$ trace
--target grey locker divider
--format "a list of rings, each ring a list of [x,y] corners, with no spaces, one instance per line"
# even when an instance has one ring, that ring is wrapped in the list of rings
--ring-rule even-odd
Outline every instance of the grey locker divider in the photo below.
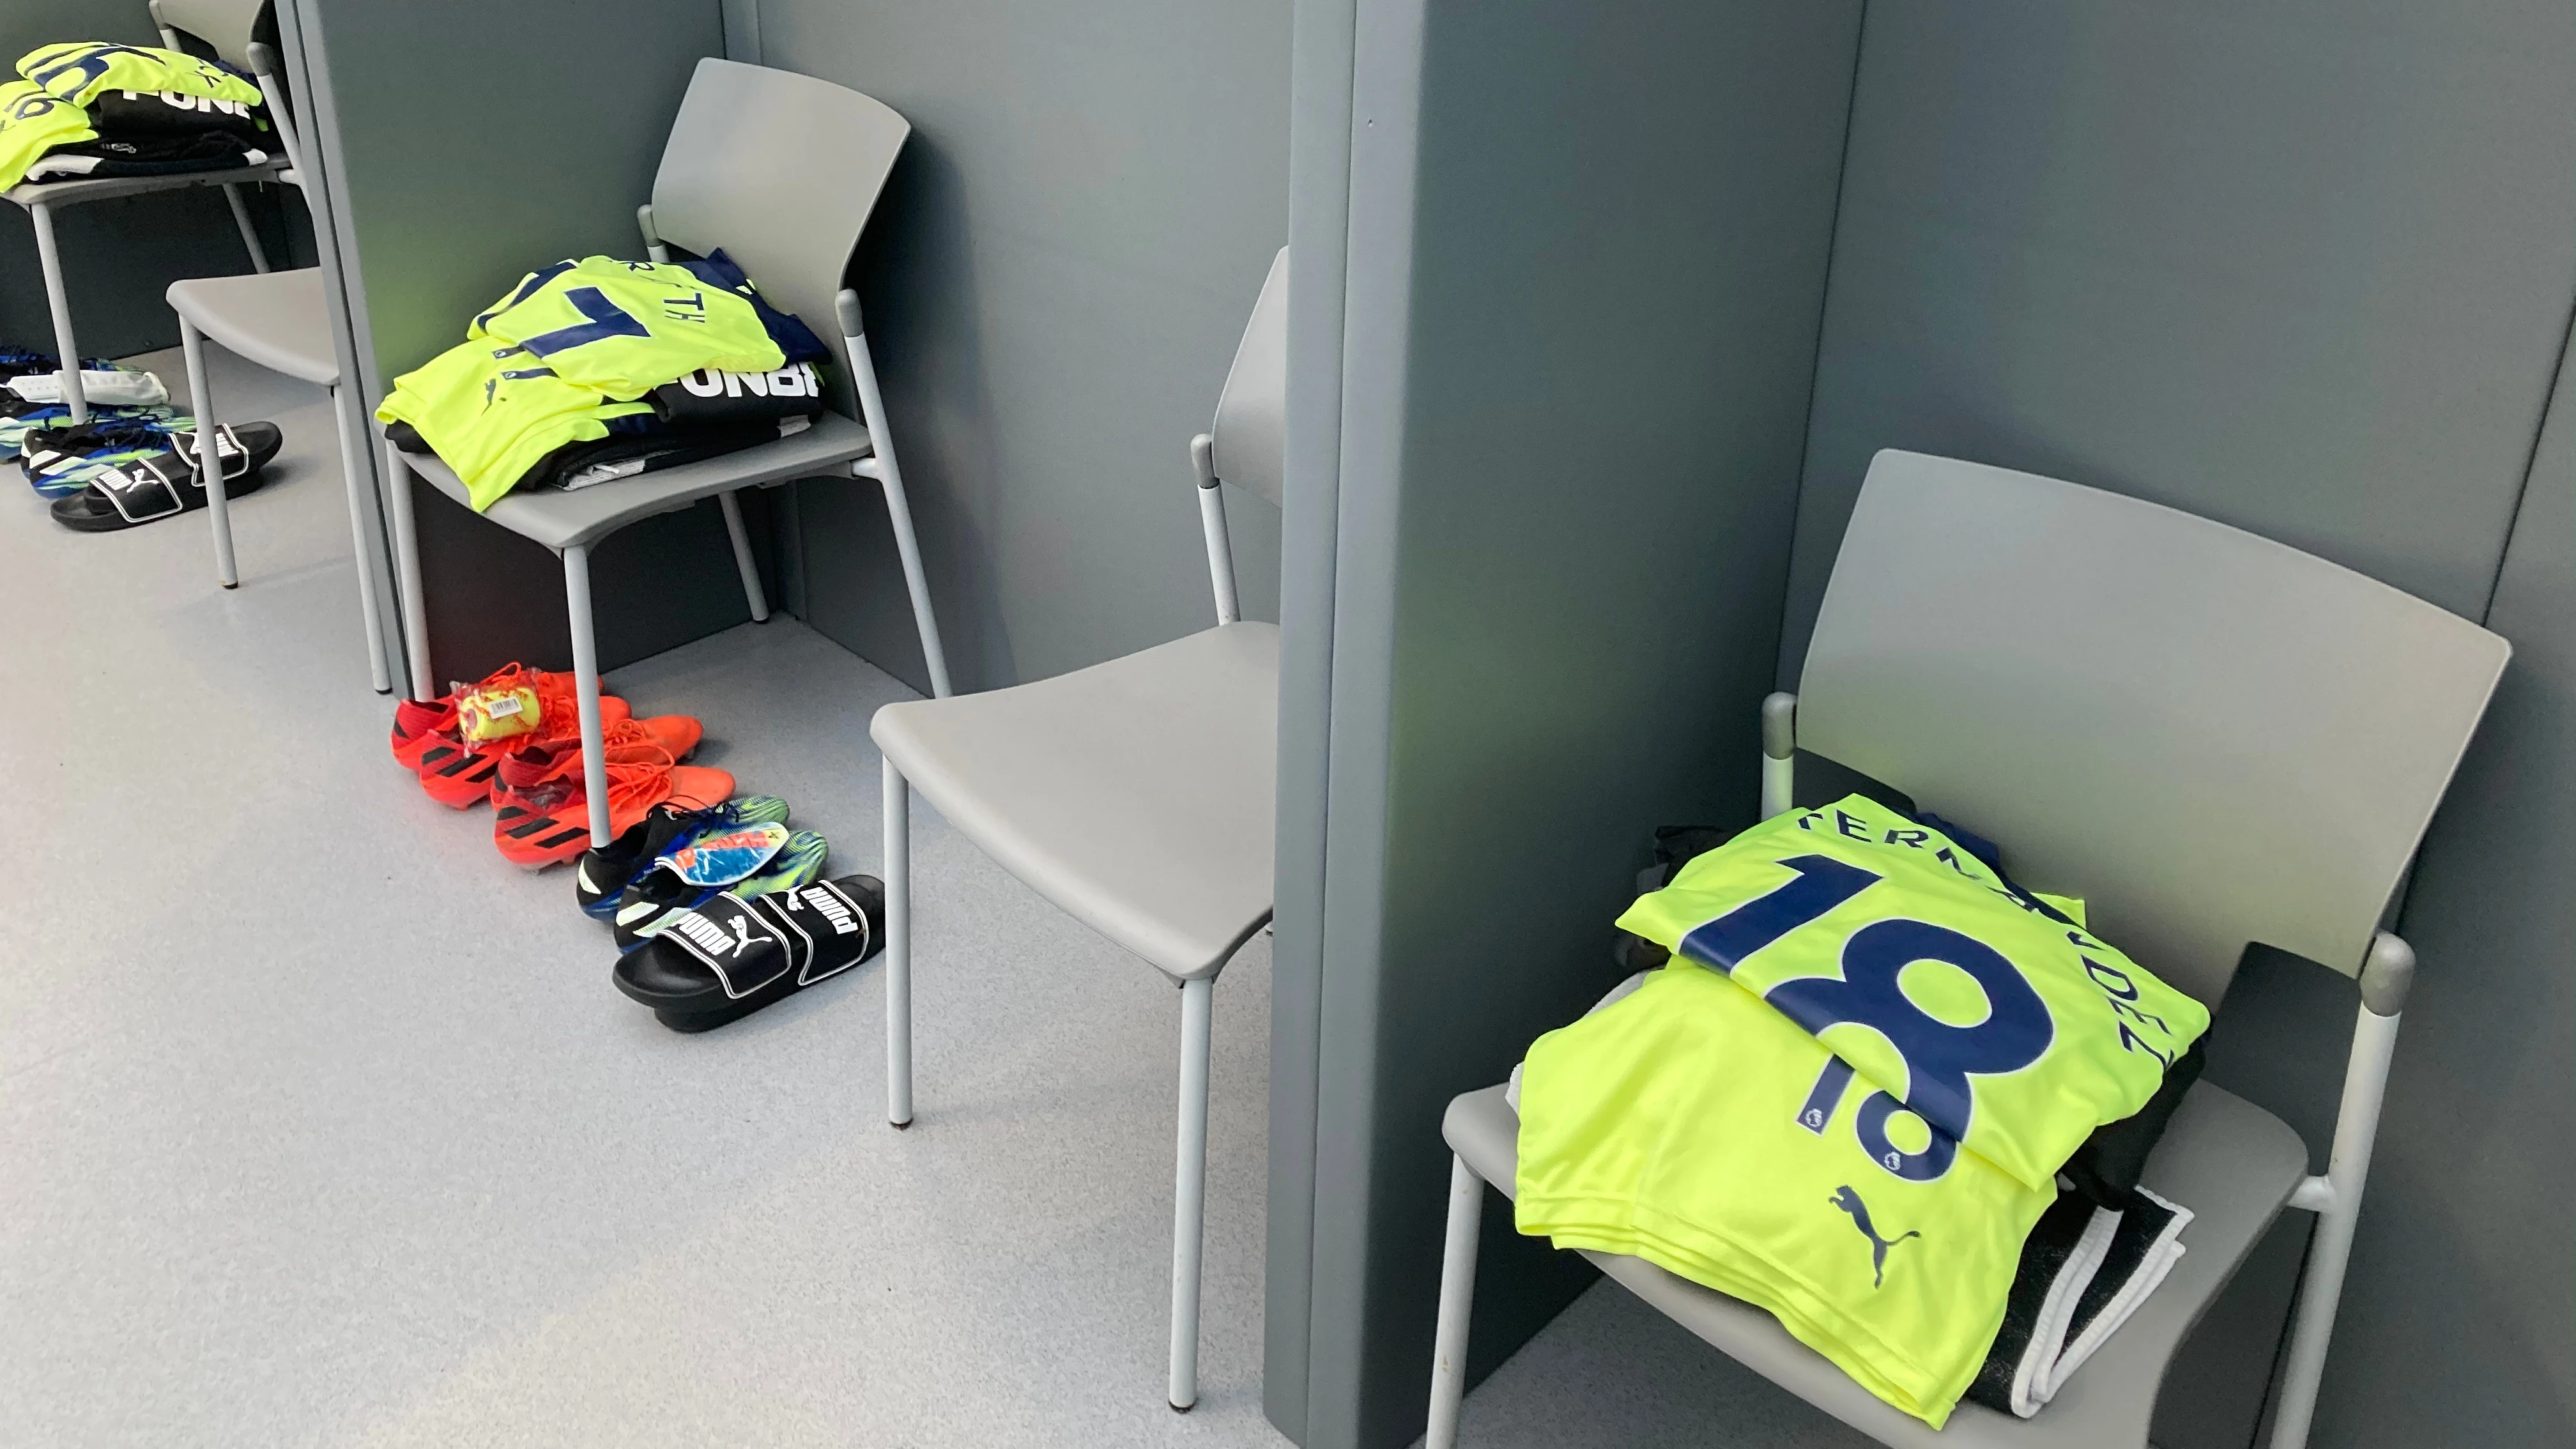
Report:
[[[463,339],[465,323],[531,269],[557,259],[592,254],[641,257],[633,212],[646,197],[667,130],[697,59],[724,53],[723,12],[716,0],[623,0],[614,25],[579,0],[462,0],[434,6],[388,6],[365,0],[296,0],[305,48],[322,56],[331,114],[322,134],[354,316],[359,401],[371,411],[391,381]],[[552,556],[435,497],[422,499],[423,562],[440,687],[514,660],[559,669],[569,663],[560,572]],[[592,563],[602,665],[610,668],[743,622],[742,591],[714,508],[671,514],[622,533],[601,548]],[[768,537],[766,494],[745,500],[756,540]]]
[[[357,382],[337,388],[335,403],[347,416],[356,436],[367,437],[367,416],[376,395],[362,280],[346,260],[353,255],[344,206],[336,195],[343,162],[337,127],[338,108],[322,38],[305,13],[312,0],[275,0],[287,87],[305,140],[305,160],[295,192],[310,221],[311,263],[323,269],[325,302],[340,376]],[[375,448],[359,448],[355,462],[366,473],[355,490],[362,519],[355,533],[373,556],[362,577],[374,582],[375,609],[385,660],[396,665],[394,691],[403,692],[401,633]]]
[[[1284,596],[1281,882],[1275,967],[1267,1412],[1308,1449],[1401,1445],[1422,1427],[1448,1160],[1438,1122],[1451,1094],[1501,1079],[1533,1036],[1573,1018],[1613,979],[1609,931],[1656,823],[1752,819],[1755,705],[1770,686],[1860,12],[1859,0],[1742,0],[1700,8],[1533,0],[1444,7],[1398,2],[1300,6],[1293,157],[1290,490]],[[1589,1279],[1491,1214],[1474,1370],[1499,1362]]]

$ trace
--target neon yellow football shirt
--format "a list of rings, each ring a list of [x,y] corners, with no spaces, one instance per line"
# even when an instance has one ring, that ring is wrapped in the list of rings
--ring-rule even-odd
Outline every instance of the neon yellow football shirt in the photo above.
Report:
[[[482,512],[509,492],[536,462],[563,445],[608,437],[608,418],[651,411],[640,399],[653,388],[699,370],[776,372],[786,360],[749,301],[676,265],[627,262],[596,256],[559,262],[531,273],[468,326],[467,341],[401,378],[376,412],[379,421],[407,421],[466,485],[473,508]]]
[[[0,191],[15,187],[35,162],[56,147],[97,138],[86,112],[76,104],[62,100],[29,81],[21,80],[0,85]]]
[[[256,85],[216,63],[167,49],[89,41],[60,43],[38,48],[19,59],[18,73],[41,88],[72,103],[85,106],[94,95],[105,91],[162,92],[211,98],[251,106],[263,105],[264,97]]]
[[[1855,795],[1822,810],[1783,813],[1688,863],[1669,885],[1636,901],[1617,924],[1730,977],[1819,1038],[1839,1063],[1814,1079],[1814,1108],[1830,1112],[1855,1073],[1869,1089],[1854,1124],[1862,1144],[1894,1173],[1915,1180],[1935,1179],[1962,1144],[2031,1188],[2043,1188],[2096,1127],[2136,1113],[2161,1084],[2165,1068],[2208,1028],[2208,1011],[2072,921],[2056,919],[1951,840],[1896,812]],[[1938,1128],[1928,1147],[1900,1147],[1882,1125],[1900,1103]]]
[[[1520,1232],[1548,1237],[1559,1247],[1633,1255],[1772,1312],[1791,1334],[1826,1356],[1882,1400],[1939,1428],[1974,1377],[2002,1320],[2024,1240],[2056,1194],[2023,1184],[1970,1152],[1959,1152],[1931,1179],[1886,1170],[1855,1128],[1867,1105],[1857,1092],[1814,1103],[1809,1085],[1830,1074],[1838,1059],[1817,1039],[1723,975],[1677,960],[1625,998],[1535,1042],[1521,1077],[1515,1220]],[[1928,1124],[1900,1110],[1879,1124],[1887,1140],[1919,1153],[1934,1137]]]

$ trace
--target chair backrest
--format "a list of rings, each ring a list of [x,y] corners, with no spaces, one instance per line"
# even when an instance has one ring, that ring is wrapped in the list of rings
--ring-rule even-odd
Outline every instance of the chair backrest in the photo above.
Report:
[[[236,66],[248,66],[246,50],[267,0],[158,0],[152,11],[159,23],[184,32],[210,45],[221,59]]]
[[[1279,505],[1283,501],[1287,316],[1288,250],[1283,247],[1275,256],[1221,393],[1211,436],[1215,476]]]
[[[2355,974],[2508,658],[2511,646],[2483,628],[2363,575],[2250,533],[2137,499],[1999,468],[1890,450],[1874,458],[1831,577],[1799,685],[1798,743],[1915,795],[1924,806],[2000,842],[2023,885],[2085,898],[2090,926],[2173,984],[2215,1005],[2249,942],[2261,942]]]
[[[711,58],[700,60],[669,136],[651,196],[655,228],[663,239],[701,255],[722,247],[777,306],[795,313],[832,347],[839,364],[840,411],[852,412],[847,384],[849,359],[835,320],[835,300],[850,258],[911,127],[901,115],[863,93],[790,72]]]

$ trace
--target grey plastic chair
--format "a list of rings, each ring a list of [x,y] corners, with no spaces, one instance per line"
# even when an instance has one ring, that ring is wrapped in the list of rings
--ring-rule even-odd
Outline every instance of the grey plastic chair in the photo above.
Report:
[[[253,167],[162,176],[86,179],[20,184],[0,196],[28,211],[36,234],[40,266],[59,358],[64,401],[74,422],[87,420],[89,411],[80,376],[79,353],[55,231],[54,214],[62,207],[147,193],[212,185],[222,186],[255,272],[266,273],[272,269],[240,190],[243,185],[273,180],[292,163],[285,154]],[[250,68],[249,48],[266,0],[150,0],[150,9],[167,48],[181,49],[180,31],[207,43],[223,61]],[[273,87],[262,85],[270,94],[272,112],[277,99]]]
[[[870,729],[884,756],[888,1116],[898,1129],[912,1121],[908,793],[916,787],[961,833],[1047,899],[1167,975],[1183,995],[1168,1402],[1183,1411],[1195,1403],[1212,986],[1227,960],[1271,918],[1273,898],[1278,628],[1240,618],[1219,479],[1278,502],[1282,487],[1287,252],[1276,255],[1220,399],[1213,433],[1192,440],[1218,627],[1058,678],[981,694],[881,707]]]
[[[219,584],[228,589],[238,585],[228,499],[216,458],[219,421],[205,363],[203,342],[209,337],[250,362],[326,388],[338,435],[344,484],[347,489],[372,685],[379,693],[390,692],[391,682],[377,604],[376,553],[370,542],[360,491],[367,486],[356,428],[340,395],[340,369],[325,297],[326,276],[337,269],[326,265],[280,272],[176,281],[165,295],[179,319],[199,449],[198,476],[206,481]],[[303,141],[277,81],[277,56],[267,44],[251,43],[244,57],[266,96],[272,120],[291,164],[275,179],[303,186]],[[314,228],[327,264],[333,249],[328,224]],[[324,209],[318,196],[310,201],[319,220]]]
[[[2023,1420],[1962,1402],[1941,1433],[1883,1404],[1757,1309],[1628,1256],[1586,1254],[1610,1276],[1735,1358],[1881,1443],[1917,1449],[1970,1445],[2140,1449],[2175,1349],[2284,1206],[2318,1213],[2275,1419],[2274,1449],[2304,1444],[2363,1189],[2391,1052],[2414,961],[2404,942],[2377,929],[2509,657],[2509,644],[2484,629],[2364,576],[2249,533],[2128,497],[1976,464],[1887,450],[1874,459],[1822,605],[1798,692],[1765,701],[1763,812],[1790,809],[1793,750],[1800,745],[1888,783],[2006,847],[2023,885],[2085,898],[2091,926],[2170,982],[2215,1008],[2249,942],[2264,942],[2358,977],[2361,1001],[2328,1172],[2309,1176],[2307,1145],[2274,1115],[2204,1081],[2191,1089],[2144,1173],[2144,1183],[2194,1211],[2185,1256],[2134,1316],[2034,1419]],[[1426,1449],[1455,1445],[1484,1184],[1514,1192],[1518,1120],[1497,1086],[1453,1100],[1443,1130],[1455,1153]]]
[[[588,563],[595,543],[632,522],[718,498],[753,621],[767,621],[769,611],[736,497],[741,490],[831,473],[876,480],[884,491],[935,696],[950,694],[948,672],[856,295],[841,286],[844,271],[910,128],[902,116],[863,94],[793,73],[710,58],[700,62],[673,125],[648,204],[638,211],[650,258],[669,261],[665,239],[703,255],[722,247],[775,304],[811,322],[838,318],[833,409],[800,434],[721,457],[582,489],[513,492],[496,502],[483,517],[559,554],[564,564],[593,844],[611,840]],[[406,453],[384,444],[412,690],[424,702],[434,694],[411,481],[416,474],[461,504],[469,498],[463,483],[439,459]],[[854,383],[859,421],[851,418],[844,377]]]

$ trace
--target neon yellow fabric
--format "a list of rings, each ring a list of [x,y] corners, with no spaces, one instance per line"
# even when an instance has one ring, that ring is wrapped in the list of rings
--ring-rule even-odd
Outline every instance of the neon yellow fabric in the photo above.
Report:
[[[486,511],[548,454],[569,443],[595,441],[609,436],[608,418],[651,411],[649,403],[608,401],[599,391],[565,382],[515,347],[495,348],[486,341],[461,344],[399,380],[376,414],[380,422],[407,421],[467,487],[471,507]]]
[[[1813,1036],[1721,975],[1677,960],[1624,999],[1534,1043],[1521,1076],[1515,1222],[1522,1233],[1549,1237],[1557,1246],[1633,1255],[1774,1313],[1791,1334],[1843,1368],[1877,1397],[1939,1428],[1972,1380],[2002,1320],[2023,1243],[2055,1192],[2026,1186],[1967,1152],[1936,1180],[1912,1181],[1882,1169],[1852,1130],[1862,1095],[1847,1093],[1806,1126],[1810,1089],[1835,1059]],[[1920,1120],[1893,1129],[1916,1146],[1930,1135]]]
[[[653,388],[699,369],[776,371],[786,360],[747,299],[708,284],[678,265],[624,262],[595,256],[534,271],[469,325],[466,341],[399,380],[376,412],[379,421],[407,421],[466,485],[473,508],[486,511],[544,457],[565,444],[605,438],[609,418],[652,411],[640,398]]]
[[[2053,918],[1950,839],[1856,795],[1822,811],[1783,813],[1690,862],[1667,887],[1637,900],[1617,924],[1732,978],[1814,1034],[1876,1090],[1857,1118],[1860,1141],[1894,1173],[1930,1180],[1963,1145],[2027,1186],[2041,1190],[2094,1128],[2137,1112],[2161,1084],[2165,1067],[2208,1028],[2208,1011],[2079,926]],[[1899,1102],[1940,1131],[1920,1150],[1888,1141],[1885,1116]]]
[[[216,63],[171,50],[100,42],[69,42],[41,47],[19,59],[18,73],[52,94],[82,106],[102,91],[165,92],[218,99],[250,106],[262,105],[264,98],[256,85]]]
[[[12,189],[23,180],[29,167],[56,147],[97,138],[82,107],[53,96],[31,82],[20,80],[0,85],[0,190]]]
[[[531,272],[510,294],[474,320],[466,337],[520,345],[568,382],[629,399],[699,369],[770,372],[785,366],[785,357],[746,298],[710,285],[679,265],[627,262],[595,256]]]

